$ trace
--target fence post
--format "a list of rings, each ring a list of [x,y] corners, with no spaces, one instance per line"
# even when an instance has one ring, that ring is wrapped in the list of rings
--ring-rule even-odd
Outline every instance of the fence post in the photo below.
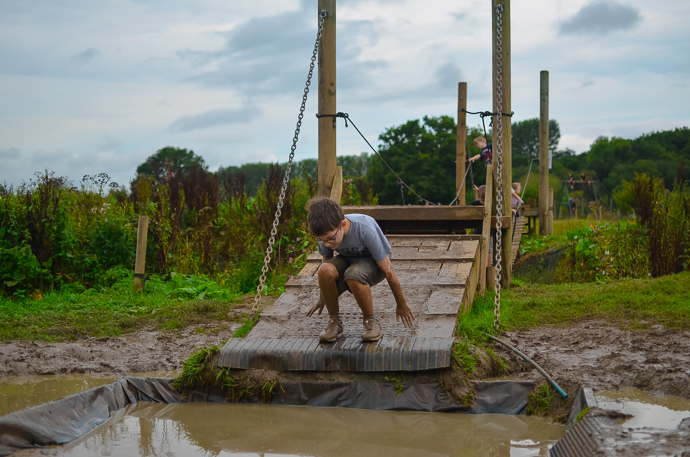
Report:
[[[139,215],[138,227],[136,257],[134,271],[133,286],[134,290],[143,290],[144,280],[146,254],[147,236],[149,220],[148,216],[143,216]]]

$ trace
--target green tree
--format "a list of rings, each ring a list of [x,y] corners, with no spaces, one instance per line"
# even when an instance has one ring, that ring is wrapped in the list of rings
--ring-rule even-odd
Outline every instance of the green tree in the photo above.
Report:
[[[154,154],[148,157],[145,162],[138,166],[136,171],[139,176],[151,176],[163,181],[169,172],[181,176],[185,175],[193,165],[197,165],[206,171],[208,169],[203,158],[195,154],[193,151],[182,148],[168,146],[159,150]]]
[[[455,194],[456,123],[449,115],[440,117],[424,117],[422,125],[418,120],[412,120],[400,126],[388,129],[378,137],[384,143],[380,146],[379,154],[405,183],[423,198],[444,204],[449,204]],[[379,160],[373,160],[368,171],[368,177],[381,204],[402,204],[401,188],[397,177]],[[409,189],[403,189],[405,203],[419,204],[418,199]]]
[[[539,118],[534,118],[514,123],[511,128],[512,136],[512,147],[513,167],[528,166],[531,159],[539,157]],[[559,125],[557,121],[553,119],[549,121],[549,150],[554,154],[557,150],[561,135]]]

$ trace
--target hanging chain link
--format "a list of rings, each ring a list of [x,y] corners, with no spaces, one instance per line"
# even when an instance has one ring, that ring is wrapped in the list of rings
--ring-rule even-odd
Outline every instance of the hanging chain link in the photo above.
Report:
[[[305,109],[319,47],[322,35],[324,21],[328,14],[326,10],[321,10],[319,14],[319,22],[316,39],[301,104],[292,145],[281,189],[277,207],[264,260],[264,264],[252,310],[252,317],[256,317],[259,307],[259,302],[264,288],[274,243],[280,218],[282,211],[283,203],[290,177],[291,170]]]
[[[502,180],[503,168],[503,143],[502,132],[503,95],[502,84],[503,64],[502,59],[503,55],[502,44],[502,13],[504,8],[504,4],[497,4],[495,8],[496,14],[496,52],[497,58],[496,83],[496,95],[497,103],[496,124],[497,134],[496,138],[497,180],[496,210],[497,214],[496,224],[495,281],[495,292],[494,327],[499,330],[500,324],[500,305],[502,258],[502,227],[503,205],[503,184]]]

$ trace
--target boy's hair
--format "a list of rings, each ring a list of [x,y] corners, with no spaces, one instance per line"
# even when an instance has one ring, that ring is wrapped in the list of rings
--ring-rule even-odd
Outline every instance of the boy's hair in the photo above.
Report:
[[[474,146],[478,148],[482,147],[484,146],[479,146],[478,143],[481,142],[485,144],[487,144],[487,143],[486,139],[482,136],[477,136],[473,141]]]
[[[318,197],[309,200],[307,204],[308,214],[308,226],[311,233],[315,236],[322,236],[333,230],[337,229],[338,225],[343,221],[345,217],[342,209],[338,203],[326,197]]]
[[[518,182],[513,182],[512,185],[513,190],[517,191],[517,189],[521,187],[521,184]]]
[[[485,199],[486,191],[486,186],[481,184],[475,192],[477,200],[480,200]]]

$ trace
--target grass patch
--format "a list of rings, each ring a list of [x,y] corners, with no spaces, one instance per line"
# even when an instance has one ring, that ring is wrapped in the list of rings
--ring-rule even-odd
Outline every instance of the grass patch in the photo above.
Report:
[[[0,299],[0,342],[20,340],[70,341],[86,337],[113,337],[146,328],[167,331],[175,331],[185,327],[217,322],[236,320],[240,317],[229,317],[228,312],[234,309],[243,308],[242,297],[225,292],[226,298],[199,298],[186,293],[180,295],[178,283],[153,280],[148,282],[144,292],[132,290],[131,279],[127,278],[110,288],[90,289],[80,293],[63,291],[47,294],[41,300],[35,301],[28,299],[16,300]]]
[[[532,284],[526,283],[503,290],[501,294],[501,331],[524,330],[546,325],[566,325],[588,319],[601,319],[625,329],[643,329],[659,324],[671,329],[686,330],[690,328],[690,279],[690,271],[675,275],[648,279],[626,279],[613,282],[576,284]],[[458,319],[458,335],[477,343],[486,342],[485,333],[494,334],[494,292],[488,292],[482,297],[477,297],[469,314]]]
[[[549,384],[545,383],[544,382],[536,392],[530,393],[526,413],[527,415],[546,416],[549,414],[551,401],[556,396],[551,391]]]

